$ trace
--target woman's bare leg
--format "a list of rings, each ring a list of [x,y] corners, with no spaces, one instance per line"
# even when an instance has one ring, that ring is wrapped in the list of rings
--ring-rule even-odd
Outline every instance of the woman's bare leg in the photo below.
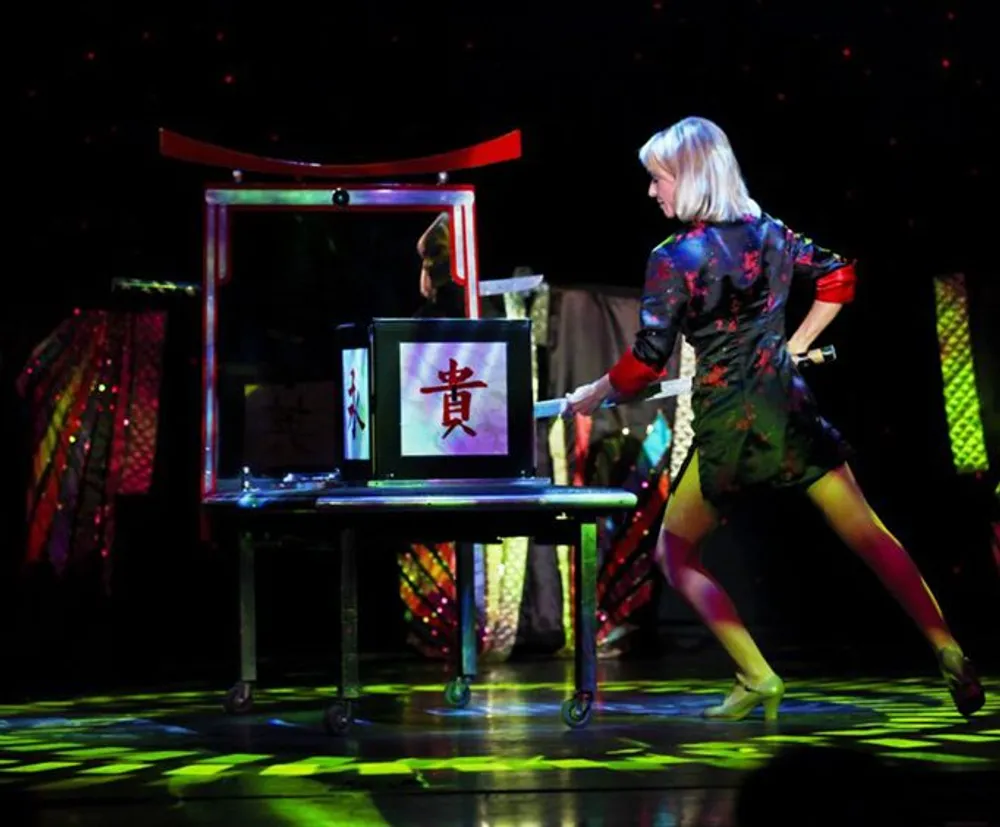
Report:
[[[819,508],[832,528],[844,541],[875,573],[917,625],[935,651],[957,645],[936,600],[909,554],[888,530],[867,502],[849,467],[845,464],[827,474],[807,489],[808,496]]]
[[[697,453],[695,453],[669,499],[664,520],[655,551],[655,559],[670,584],[684,597],[714,634],[748,681],[755,684],[764,681],[774,673],[742,622],[731,600],[723,588],[702,566],[698,545],[717,523],[717,516],[713,508],[702,496]]]

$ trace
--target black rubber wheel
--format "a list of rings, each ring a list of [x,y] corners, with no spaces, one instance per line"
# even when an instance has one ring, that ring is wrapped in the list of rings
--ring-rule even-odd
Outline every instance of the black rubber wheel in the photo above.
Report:
[[[444,694],[446,702],[451,706],[460,709],[467,707],[471,699],[471,688],[467,679],[461,678],[454,678],[446,685]]]
[[[592,710],[592,703],[589,699],[577,696],[565,700],[561,708],[561,716],[565,724],[572,729],[581,728],[587,725],[590,719]]]
[[[338,701],[331,704],[324,712],[323,723],[325,731],[330,735],[341,735],[347,732],[350,727],[353,720],[352,711],[350,703],[345,701]]]
[[[223,708],[228,714],[237,715],[245,714],[253,710],[254,700],[253,685],[247,682],[239,681],[226,693],[223,702]]]

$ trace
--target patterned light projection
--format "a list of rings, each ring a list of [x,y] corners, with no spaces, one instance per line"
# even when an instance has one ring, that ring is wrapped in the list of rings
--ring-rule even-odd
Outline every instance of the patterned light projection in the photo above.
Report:
[[[407,638],[410,645],[429,658],[449,658],[457,633],[457,615],[455,574],[456,554],[455,543],[433,545],[413,545],[399,555],[400,579],[400,595],[406,608],[404,617],[409,627]],[[485,662],[507,659],[516,641],[529,541],[525,538],[508,538],[501,544],[477,546],[475,584],[478,652]]]
[[[433,545],[413,545],[399,554],[400,580],[400,596],[405,606],[405,619],[409,626],[408,643],[427,657],[447,658],[456,639],[457,619],[455,568],[456,552],[454,543]],[[477,617],[478,638],[482,639],[482,620]]]
[[[215,692],[195,691],[107,696],[0,706],[0,783],[45,792],[81,790],[96,783],[114,784],[119,795],[128,782],[143,784],[180,780],[196,783],[255,779],[261,782],[313,776],[335,785],[349,781],[361,788],[418,777],[425,788],[452,789],[457,777],[510,778],[511,771],[551,778],[571,772],[594,782],[610,771],[675,773],[680,766],[741,773],[763,764],[788,744],[859,748],[901,765],[936,765],[955,770],[993,768],[1000,735],[995,716],[1000,709],[997,681],[988,681],[986,714],[967,721],[956,713],[940,680],[909,677],[894,681],[815,678],[801,683],[783,703],[783,719],[795,720],[795,731],[770,732],[751,724],[703,732],[703,738],[674,736],[675,724],[693,718],[718,695],[719,684],[706,680],[610,681],[602,683],[598,714],[616,723],[615,733],[634,731],[639,738],[597,738],[578,745],[574,754],[537,754],[537,718],[549,715],[566,688],[563,682],[492,682],[489,700],[458,710],[440,705],[440,686],[403,683],[366,685],[366,695],[398,698],[398,719],[406,726],[460,726],[463,734],[485,745],[481,754],[414,753],[403,740],[395,757],[382,750],[334,754],[327,743],[319,750],[310,739],[302,710],[320,706],[333,690],[329,687],[282,687],[260,691],[258,728],[294,727],[299,736],[272,753],[231,752],[217,726],[218,698]],[[505,733],[498,742],[486,734],[495,730]],[[211,725],[213,736],[206,738],[202,722]]]
[[[60,575],[70,566],[99,562],[107,586],[115,531],[115,496],[148,492],[151,483],[156,444],[166,314],[162,312],[123,313],[78,310],[35,348],[18,381],[18,391],[29,403],[34,446],[26,519],[30,527],[26,555],[28,562],[48,561]]]
[[[988,468],[988,458],[977,385],[970,330],[968,296],[964,275],[957,274],[936,278],[934,283],[938,341],[944,390],[945,407],[954,467],[960,473],[983,471]]]

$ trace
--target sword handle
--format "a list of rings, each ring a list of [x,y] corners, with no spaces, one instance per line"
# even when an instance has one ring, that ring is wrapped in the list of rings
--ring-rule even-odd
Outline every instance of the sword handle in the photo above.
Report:
[[[815,348],[810,350],[803,354],[792,354],[793,361],[797,366],[801,366],[811,364],[823,364],[836,361],[837,357],[836,348],[832,345],[828,345],[821,348]]]

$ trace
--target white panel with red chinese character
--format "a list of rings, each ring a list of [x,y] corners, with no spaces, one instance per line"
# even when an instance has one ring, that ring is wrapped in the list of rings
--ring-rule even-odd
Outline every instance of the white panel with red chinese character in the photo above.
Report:
[[[405,457],[504,456],[508,451],[507,344],[501,341],[482,342],[405,342],[400,344],[400,417],[401,455]]]
[[[369,427],[369,352],[364,348],[342,350],[343,394],[344,459],[366,461],[370,459],[371,453]]]

